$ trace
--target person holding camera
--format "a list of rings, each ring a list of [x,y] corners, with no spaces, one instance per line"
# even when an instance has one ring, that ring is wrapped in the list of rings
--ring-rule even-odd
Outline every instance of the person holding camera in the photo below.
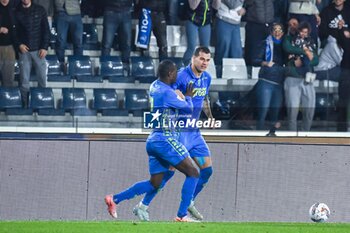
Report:
[[[289,130],[294,131],[298,131],[297,122],[297,117],[300,109],[303,113],[301,131],[310,131],[313,119],[315,109],[316,97],[315,89],[312,82],[315,80],[315,75],[312,71],[314,66],[318,65],[318,56],[316,46],[313,40],[310,38],[311,28],[310,24],[306,22],[301,22],[300,25],[294,17],[288,21],[289,31],[289,35],[284,38],[283,47],[288,56],[288,60],[286,70],[286,77],[284,85],[285,97],[287,111],[288,125]]]

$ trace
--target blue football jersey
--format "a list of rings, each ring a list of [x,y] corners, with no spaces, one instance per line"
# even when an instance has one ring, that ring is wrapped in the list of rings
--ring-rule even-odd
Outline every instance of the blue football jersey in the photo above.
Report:
[[[157,137],[157,141],[161,137],[171,137],[176,135],[176,125],[174,125],[170,122],[175,122],[177,119],[179,110],[188,114],[191,114],[193,110],[192,97],[186,96],[184,100],[177,95],[172,87],[163,82],[158,79],[151,84],[149,92],[151,110],[152,116],[160,118],[156,119],[161,123],[159,128],[154,129],[148,139],[151,139]],[[164,121],[167,124],[163,124]]]
[[[194,96],[192,98],[193,106],[192,119],[194,119],[198,120],[200,116],[202,109],[204,100],[209,93],[209,90],[211,82],[211,77],[209,73],[204,71],[200,77],[196,77],[191,68],[191,65],[188,65],[188,66],[182,69],[178,72],[177,80],[175,84],[173,86],[174,89],[178,89],[183,93],[185,93],[188,85],[191,81],[193,83],[193,87],[195,92]]]

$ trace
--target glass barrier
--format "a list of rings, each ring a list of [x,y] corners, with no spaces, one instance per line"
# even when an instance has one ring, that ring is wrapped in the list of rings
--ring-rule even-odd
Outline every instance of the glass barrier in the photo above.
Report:
[[[149,104],[148,89],[155,76],[144,75],[142,71],[131,68],[129,72],[133,72],[133,76],[124,76],[123,67],[118,66],[118,61],[106,61],[101,58],[95,60],[76,60],[68,55],[68,64],[66,73],[49,74],[46,88],[36,87],[35,75],[32,76],[31,87],[29,92],[27,106],[23,106],[21,98],[21,92],[19,88],[0,88],[0,128],[3,133],[11,129],[22,127],[34,132],[45,128],[55,131],[71,128],[73,133],[81,130],[96,132],[127,132],[131,129],[141,132],[150,132],[145,128],[146,116],[149,112]],[[228,131],[233,133],[252,134],[273,136],[281,132],[288,132],[298,136],[298,132],[328,132],[347,131],[348,114],[344,121],[338,122],[339,113],[338,100],[338,70],[331,70],[316,74],[318,79],[308,85],[314,85],[316,94],[315,103],[315,108],[286,109],[284,96],[281,108],[257,108],[257,91],[258,81],[256,77],[241,79],[239,77],[218,79],[213,78],[210,91],[211,107],[214,118],[221,122],[220,126],[208,126],[220,134]],[[107,72],[107,67],[120,71],[120,76],[113,76]],[[293,111],[296,116],[296,122],[292,123],[288,116],[288,111]],[[55,70],[58,63],[54,62],[49,69]],[[278,119],[271,121],[273,113],[278,114]],[[201,119],[205,121],[207,117],[202,113]],[[308,122],[302,118],[308,118],[312,115]],[[261,121],[257,120],[260,115]],[[261,118],[266,113],[266,117]],[[309,131],[306,127],[311,127]]]

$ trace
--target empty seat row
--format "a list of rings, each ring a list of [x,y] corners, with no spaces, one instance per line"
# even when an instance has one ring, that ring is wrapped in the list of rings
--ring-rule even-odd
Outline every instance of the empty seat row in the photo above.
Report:
[[[115,89],[93,89],[93,99],[90,104],[91,106],[89,109],[85,90],[82,88],[62,88],[62,99],[59,100],[58,108],[55,107],[55,100],[52,88],[42,88],[38,87],[30,89],[29,109],[22,108],[22,103],[20,90],[17,88],[8,88],[0,87],[0,110],[10,115],[29,115],[36,111],[40,115],[65,115],[65,112],[69,112],[73,115],[95,115],[99,112],[103,115],[109,116],[126,115],[131,111],[147,110],[149,105],[148,95],[146,90],[137,90],[133,89],[125,90],[124,108],[120,108],[118,96]]]
[[[130,57],[131,67],[124,67],[120,57],[118,56],[102,56],[98,59],[100,64],[98,74],[94,76],[94,67],[89,56],[68,56],[68,62],[67,75],[64,75],[62,68],[58,60],[56,55],[49,55],[46,57],[48,66],[48,81],[54,81],[69,82],[73,78],[74,78],[81,82],[101,82],[105,79],[107,79],[111,82],[120,82],[133,83],[135,79],[140,81],[142,83],[151,83],[156,79],[155,74],[155,66],[151,57]],[[181,58],[170,58],[180,67],[184,67]],[[128,76],[128,71],[130,68],[130,76]]]

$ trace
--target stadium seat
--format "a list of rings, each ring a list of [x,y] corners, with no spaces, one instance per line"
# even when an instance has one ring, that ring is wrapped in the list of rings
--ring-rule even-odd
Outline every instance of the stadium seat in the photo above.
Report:
[[[3,110],[13,108],[22,108],[22,104],[20,91],[19,88],[12,88],[0,87],[0,110]]]
[[[137,78],[144,77],[155,76],[155,67],[153,61],[151,57],[143,57],[139,56],[141,57],[131,57],[131,76],[133,76]]]
[[[86,96],[85,92],[83,88],[62,88],[62,95],[63,99],[62,104],[62,108],[66,110],[81,108],[86,108],[87,104]]]
[[[106,89],[100,88],[102,89],[94,89],[93,92],[94,99],[93,102],[93,108],[97,110],[110,109],[117,109],[118,107],[118,97],[115,89]]]
[[[320,120],[324,120],[328,121],[331,120],[335,120],[336,116],[335,118],[336,112],[335,114],[336,105],[336,101],[333,94],[321,93],[316,93],[316,98],[315,115],[315,119],[319,118]]]
[[[102,82],[102,77],[98,76],[93,76],[93,70],[92,63],[89,56],[78,56],[74,55],[72,56],[68,56],[68,73],[71,77],[76,78],[78,82]]]
[[[53,93],[52,88],[45,88],[38,87],[34,88],[30,88],[30,106],[34,111],[38,112],[38,115],[56,115],[54,116],[60,115],[64,115],[64,110],[62,109],[55,109],[55,102]]]
[[[19,88],[14,88],[0,87],[0,111],[4,111],[7,115],[32,115],[32,109],[28,108],[22,108],[22,104],[21,95]]]
[[[149,97],[146,90],[127,89],[126,91],[125,89],[125,108],[132,111],[135,110],[144,110],[149,109]]]
[[[60,65],[60,63],[56,55],[48,55],[46,56],[47,68],[48,68],[47,75],[62,75],[62,71]]]
[[[72,76],[92,75],[92,64],[89,56],[85,56],[81,55],[82,56],[76,55],[71,55],[73,56],[68,56],[68,74]]]
[[[248,78],[247,74],[246,63],[245,65],[245,60],[241,58],[224,58],[223,61],[223,69],[222,78],[225,79],[246,79]]]
[[[83,24],[83,46],[84,50],[100,50],[100,44],[98,40],[98,34],[96,25],[92,23],[87,23],[89,24]]]
[[[93,108],[99,112],[104,116],[126,116],[128,115],[128,111],[119,109],[119,106],[118,97],[115,89],[106,89],[100,88],[102,89],[94,89],[94,95]]]
[[[65,111],[69,111],[72,115],[76,115],[87,116],[96,115],[96,111],[88,109],[87,106],[87,101],[85,92],[83,88],[62,88],[62,96],[63,98],[62,103],[62,107]]]
[[[122,62],[120,57],[118,56],[101,56],[100,59],[100,75],[104,78],[108,78],[112,76],[115,77],[124,77],[123,63]]]
[[[47,77],[48,75],[48,81],[51,82],[69,82],[71,81],[71,77],[63,74],[63,71],[56,55],[47,55],[46,58],[48,70]]]

